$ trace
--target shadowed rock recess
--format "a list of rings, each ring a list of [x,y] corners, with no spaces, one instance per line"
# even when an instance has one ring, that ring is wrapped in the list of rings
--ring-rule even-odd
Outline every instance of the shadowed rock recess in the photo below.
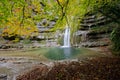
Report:
[[[120,78],[120,58],[118,57],[100,57],[98,58],[87,58],[86,60],[82,61],[70,61],[59,62],[53,63],[55,64],[51,67],[45,66],[47,65],[42,65],[34,67],[33,68],[33,69],[23,74],[18,76],[17,79],[18,80],[119,80]]]
[[[81,25],[81,28],[75,33],[76,37],[75,44],[79,47],[93,47],[106,46],[110,45],[110,41],[111,42],[109,38],[110,36],[111,31],[112,33],[112,27],[110,28],[111,27],[107,24],[110,24],[111,20],[105,16],[101,15],[97,16],[99,15],[89,15],[85,17],[84,17],[80,25]]]

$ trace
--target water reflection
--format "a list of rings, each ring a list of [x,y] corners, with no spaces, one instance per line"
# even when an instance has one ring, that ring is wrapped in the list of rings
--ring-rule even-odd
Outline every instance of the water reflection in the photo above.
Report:
[[[63,48],[65,58],[68,59],[66,58],[70,58],[71,54],[71,48]]]
[[[73,58],[78,54],[80,54],[80,50],[79,49],[68,47],[70,48],[50,48],[46,54],[45,52],[45,57],[49,58],[47,59],[57,60],[68,59]]]

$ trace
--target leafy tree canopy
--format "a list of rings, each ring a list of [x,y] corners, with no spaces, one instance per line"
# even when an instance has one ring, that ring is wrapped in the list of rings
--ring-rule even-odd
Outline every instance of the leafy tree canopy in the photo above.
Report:
[[[22,35],[31,35],[31,33],[37,31],[36,24],[42,20],[44,18],[51,20],[55,20],[53,19],[57,18],[57,21],[54,30],[59,29],[64,29],[64,28],[66,24],[70,27],[71,27],[72,32],[73,32],[78,29],[80,22],[85,15],[86,14],[89,12],[99,12],[103,14],[108,16],[109,17],[111,17],[111,14],[117,17],[118,17],[118,14],[120,18],[120,16],[118,11],[119,9],[119,5],[120,1],[118,0],[82,0],[0,0],[0,27],[2,28],[6,28],[7,30],[5,31],[9,31],[9,34],[13,34],[11,33]],[[112,13],[109,15],[108,14],[108,13]],[[112,18],[113,20],[113,17]]]

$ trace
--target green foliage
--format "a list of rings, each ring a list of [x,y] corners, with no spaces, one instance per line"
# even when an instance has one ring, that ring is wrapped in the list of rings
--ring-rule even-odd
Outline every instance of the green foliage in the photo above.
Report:
[[[16,0],[11,0],[13,1],[9,0],[4,0],[6,1],[1,0],[0,3],[1,7],[0,5],[0,14],[3,14],[1,15],[0,16],[0,21],[1,23],[0,28],[4,28],[3,31],[3,35],[1,36],[9,36],[7,37],[11,36],[12,33],[12,36],[16,35],[21,36],[25,36],[27,37],[32,35],[30,34],[34,34],[32,33],[37,32],[37,29],[33,20],[32,11],[33,7],[34,9],[34,4],[31,4],[30,0],[18,0],[20,1]],[[7,35],[4,35],[5,32]],[[6,17],[1,17],[4,16]]]
[[[111,38],[113,45],[113,49],[116,51],[120,51],[120,36],[119,38],[120,34],[120,27],[116,27],[111,34]]]
[[[57,41],[58,44],[63,45],[63,37],[61,38],[60,36]]]
[[[20,39],[18,38],[14,38],[16,39],[12,41],[15,42],[15,43],[20,41]]]
[[[32,33],[37,32],[36,23],[40,22],[43,18],[49,19],[50,20],[54,20],[56,18],[58,19],[55,26],[54,30],[59,29],[64,29],[65,25],[68,24],[71,28],[72,31],[70,32],[74,32],[79,27],[80,19],[77,18],[84,16],[86,10],[84,4],[85,4],[83,0],[59,0],[59,1],[63,8],[63,10],[60,9],[62,8],[58,5],[57,1],[53,0],[34,0],[18,0],[1,0],[0,3],[0,28],[5,28],[6,31],[6,27],[8,32],[7,31],[8,36],[12,34],[16,35],[16,34],[20,36],[27,36],[27,37],[31,35]],[[3,32],[7,32],[5,31],[3,30]]]
[[[109,25],[106,25],[108,26],[103,28],[102,26],[102,30],[101,28],[95,30],[94,28],[95,31],[101,30],[100,31],[103,30],[104,32],[105,28],[107,30],[109,30],[109,28],[112,28],[113,29],[111,35],[111,40],[113,44],[113,49],[114,51],[118,51],[117,54],[120,54],[120,41],[119,43],[120,39],[119,37],[120,33],[120,26],[119,28],[120,24],[119,25],[120,21],[120,16],[119,11],[120,13],[120,8],[119,3],[120,5],[120,0],[113,0],[115,1],[111,0],[93,0],[89,1],[89,7],[90,5],[92,9],[90,10],[95,13],[100,13],[104,16],[105,16],[110,19],[111,19],[112,23],[113,24],[109,23]]]
[[[81,27],[79,26],[80,22],[80,19],[82,19],[86,12],[87,8],[87,7],[84,2],[83,0],[65,0],[67,1],[62,0],[60,0],[64,2],[64,7],[62,3],[60,4],[62,5],[58,4],[59,6],[59,11],[60,13],[59,18],[60,18],[57,22],[56,26],[60,28],[60,27],[64,29],[64,28],[66,24],[71,28],[72,32],[73,32],[79,28],[77,27]]]
[[[119,25],[117,23],[113,22],[109,23],[104,24],[106,25],[99,26],[101,25],[97,26],[91,28],[91,32],[94,32],[99,33],[104,32],[108,33],[112,31],[115,27],[115,26]]]
[[[32,43],[30,39],[24,39],[23,42],[23,44],[28,44]]]
[[[0,27],[3,31],[3,36],[13,36],[15,35],[29,37],[32,35],[37,35],[38,30],[35,25],[43,19],[53,20],[57,19],[56,22],[56,24],[53,30],[62,29],[64,29],[67,24],[71,29],[71,34],[73,33],[80,28],[80,23],[86,14],[91,13],[100,13],[105,16],[109,18],[115,22],[119,23],[120,14],[119,13],[120,8],[119,3],[120,5],[120,0],[81,0],[0,0]],[[119,34],[117,30],[119,28],[117,28],[112,32],[112,36],[111,40],[113,41],[114,47],[117,49],[115,50],[119,50],[120,48],[117,42],[119,42],[118,40]]]

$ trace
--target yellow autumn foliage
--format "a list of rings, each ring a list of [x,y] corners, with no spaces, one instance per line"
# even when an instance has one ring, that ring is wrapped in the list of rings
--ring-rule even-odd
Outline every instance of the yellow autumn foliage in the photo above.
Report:
[[[28,37],[37,35],[38,30],[37,27],[30,22],[28,21],[30,23],[26,23],[22,26],[19,24],[21,24],[19,20],[16,20],[18,19],[14,17],[12,18],[8,18],[8,21],[5,28],[4,28],[2,36],[6,36],[10,37],[15,35]]]
[[[57,0],[61,3],[60,4],[64,5],[66,0]]]
[[[41,6],[38,0],[33,0],[32,3],[33,7],[36,12],[41,12]]]

